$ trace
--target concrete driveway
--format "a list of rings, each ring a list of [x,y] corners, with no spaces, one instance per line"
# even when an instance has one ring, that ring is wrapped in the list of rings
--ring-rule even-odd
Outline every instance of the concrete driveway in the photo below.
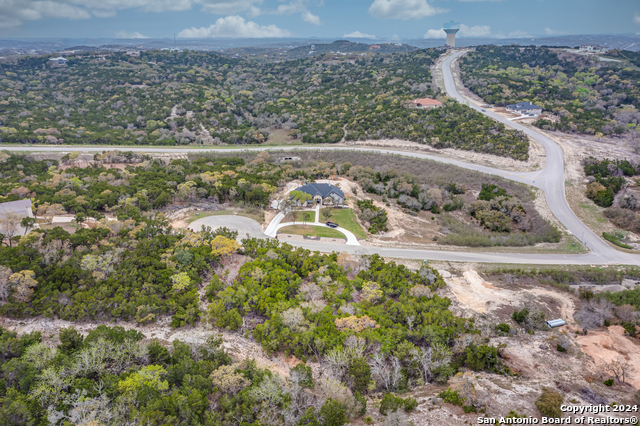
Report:
[[[240,216],[225,215],[223,216],[211,216],[195,220],[187,228],[194,231],[200,231],[204,225],[210,227],[214,230],[221,227],[226,227],[233,231],[238,231],[238,240],[254,237],[263,239],[268,237],[264,233],[259,223],[252,219]]]

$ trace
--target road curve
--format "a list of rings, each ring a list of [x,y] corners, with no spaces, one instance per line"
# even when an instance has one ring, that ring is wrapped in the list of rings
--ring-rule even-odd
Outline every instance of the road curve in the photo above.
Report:
[[[289,242],[289,244],[320,252],[345,251],[355,254],[378,254],[385,257],[470,262],[536,264],[574,264],[578,265],[597,264],[617,264],[640,265],[640,256],[617,251],[602,240],[577,218],[566,201],[564,183],[563,153],[561,147],[542,134],[520,125],[490,111],[482,111],[478,105],[469,104],[470,107],[512,128],[523,132],[543,145],[546,151],[546,166],[544,170],[534,172],[518,173],[420,153],[357,147],[326,147],[308,146],[296,147],[297,150],[347,150],[396,155],[432,160],[502,177],[511,180],[537,187],[543,190],[548,204],[552,212],[565,227],[579,238],[583,238],[592,252],[582,255],[567,255],[520,253],[494,253],[404,249],[364,246],[341,245],[301,241]],[[246,147],[234,149],[222,149],[165,148],[132,146],[115,148],[134,152],[175,153],[200,152],[222,152],[264,151],[266,147]],[[57,152],[103,152],[114,147],[56,146],[14,146],[1,148],[6,151]],[[467,102],[456,89],[451,70],[451,63],[464,53],[456,52],[443,61],[443,77],[448,95],[460,102]],[[263,238],[267,237],[264,233],[253,225],[239,226],[249,235]],[[286,148],[268,147],[270,151],[293,151]],[[193,223],[202,226],[206,220],[201,219]]]
[[[451,55],[443,61],[442,70],[447,94],[459,102],[465,102],[470,107],[487,116],[512,128],[523,132],[541,144],[546,149],[546,167],[542,171],[535,173],[536,177],[535,186],[543,190],[549,207],[558,220],[571,232],[587,244],[591,251],[598,259],[597,263],[640,263],[640,256],[620,252],[613,248],[588,228],[585,224],[581,222],[571,209],[566,199],[564,173],[563,152],[560,146],[540,132],[532,130],[495,113],[483,109],[479,106],[468,102],[458,93],[451,68],[452,63],[466,52],[458,51]]]

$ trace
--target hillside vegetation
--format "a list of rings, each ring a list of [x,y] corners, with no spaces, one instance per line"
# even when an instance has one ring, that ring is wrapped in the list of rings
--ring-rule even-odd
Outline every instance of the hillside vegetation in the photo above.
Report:
[[[399,138],[442,147],[451,147],[495,154],[525,160],[528,156],[528,141],[523,134],[509,130],[465,106],[450,102],[440,109],[432,111],[409,108],[410,101],[416,98],[434,96],[429,69],[441,52],[431,49],[402,53],[368,55],[355,60],[337,60],[324,56],[277,63],[263,63],[230,58],[208,52],[142,52],[140,59],[114,53],[101,63],[94,57],[71,57],[67,66],[53,66],[47,57],[30,57],[0,65],[0,106],[0,141],[14,143],[114,144],[134,145],[243,144],[268,142],[274,132],[305,143],[333,143],[345,140]]]
[[[603,62],[581,55],[572,54],[559,50],[551,50],[545,47],[493,46],[481,46],[460,61],[464,85],[488,103],[503,106],[523,101],[529,101],[538,105],[548,114],[548,118],[539,120],[536,125],[542,128],[591,135],[624,135],[637,138],[637,127],[640,122],[640,114],[636,109],[640,104],[640,69],[625,63]],[[613,54],[622,59],[629,58],[634,64],[638,57],[631,52],[618,51]]]

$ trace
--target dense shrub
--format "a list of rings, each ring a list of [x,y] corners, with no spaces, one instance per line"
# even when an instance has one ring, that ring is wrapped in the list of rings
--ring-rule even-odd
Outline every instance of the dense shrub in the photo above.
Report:
[[[360,210],[359,217],[362,221],[369,223],[368,232],[375,234],[387,231],[387,213],[385,210],[374,205],[372,200],[358,200],[357,205]]]
[[[405,412],[410,412],[417,407],[417,401],[413,398],[408,398],[404,399],[396,396],[390,393],[386,393],[383,398],[380,405],[380,410],[379,410],[382,415],[386,415],[389,413],[394,412],[401,408],[403,408]]]
[[[450,404],[458,406],[462,406],[465,402],[465,398],[460,395],[457,390],[452,390],[448,388],[442,391],[438,395],[438,397],[442,398],[444,402],[450,403]]]
[[[497,349],[493,347],[485,345],[481,345],[477,346],[471,343],[465,350],[464,354],[465,354],[464,362],[467,367],[475,371],[481,371],[498,372],[500,365],[497,356]]]

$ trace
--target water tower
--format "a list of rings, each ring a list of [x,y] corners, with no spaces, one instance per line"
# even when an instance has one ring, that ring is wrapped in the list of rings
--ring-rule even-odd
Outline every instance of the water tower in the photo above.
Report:
[[[446,36],[446,45],[452,48],[455,48],[455,37],[456,33],[460,30],[460,23],[455,22],[451,21],[443,24],[443,29],[447,35]]]

